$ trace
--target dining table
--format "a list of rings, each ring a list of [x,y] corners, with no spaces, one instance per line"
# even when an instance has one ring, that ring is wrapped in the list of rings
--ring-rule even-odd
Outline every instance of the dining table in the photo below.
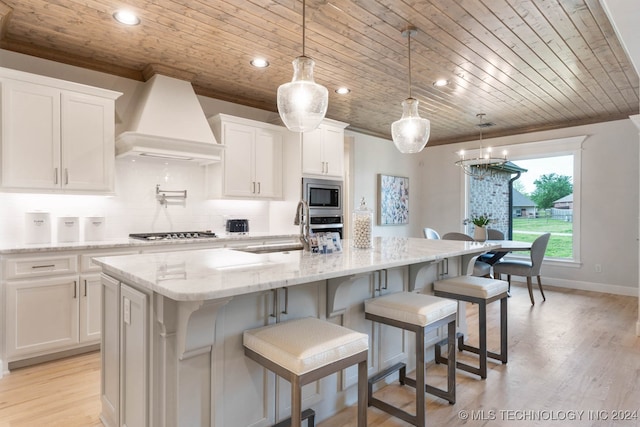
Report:
[[[519,241],[511,240],[487,240],[484,242],[491,244],[499,244],[501,248],[493,249],[489,252],[483,257],[482,261],[487,263],[493,265],[509,253],[512,252],[517,252],[530,251],[531,249],[532,242]],[[491,257],[487,256],[491,254]]]

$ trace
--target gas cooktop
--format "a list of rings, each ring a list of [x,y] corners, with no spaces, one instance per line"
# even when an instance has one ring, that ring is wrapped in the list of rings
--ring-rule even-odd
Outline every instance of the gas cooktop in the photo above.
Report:
[[[208,231],[191,231],[189,232],[170,232],[148,233],[135,233],[129,234],[129,237],[135,239],[151,241],[164,240],[193,240],[198,239],[213,238],[217,237],[215,233]]]

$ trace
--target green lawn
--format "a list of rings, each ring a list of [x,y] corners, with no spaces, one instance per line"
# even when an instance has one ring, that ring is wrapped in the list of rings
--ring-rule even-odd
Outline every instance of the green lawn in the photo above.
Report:
[[[541,234],[548,232],[552,232],[545,254],[546,257],[563,258],[572,258],[572,223],[560,220],[545,218],[526,219],[520,218],[513,218],[513,240],[532,242]],[[561,233],[569,235],[554,235],[554,233]]]

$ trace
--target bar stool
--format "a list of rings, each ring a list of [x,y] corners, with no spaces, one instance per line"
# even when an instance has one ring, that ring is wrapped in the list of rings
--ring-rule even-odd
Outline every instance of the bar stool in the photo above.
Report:
[[[507,311],[508,283],[501,280],[468,275],[464,275],[434,282],[434,295],[442,297],[479,304],[479,348],[464,343],[464,335],[458,335],[458,350],[463,351],[468,351],[479,355],[479,368],[457,361],[457,368],[478,375],[484,380],[487,376],[487,356],[507,364]],[[500,300],[500,353],[491,352],[487,350],[487,340],[486,333],[487,329],[486,308],[487,304]],[[441,356],[440,347],[444,342],[435,345],[435,357],[437,363],[446,363],[448,359]]]
[[[403,362],[390,367],[369,379],[368,392],[368,404],[378,408],[411,424],[420,427],[425,426],[425,392],[429,393],[447,400],[452,404],[455,403],[455,336],[457,305],[455,301],[424,294],[404,292],[400,292],[380,297],[365,300],[365,318],[378,322],[414,332],[416,343],[416,376],[415,380],[406,377],[406,367]],[[448,354],[447,391],[426,384],[425,375],[425,333],[444,325],[448,325],[449,349]],[[396,371],[399,371],[401,385],[408,384],[416,389],[416,412],[414,416],[373,396],[373,384]]]
[[[291,426],[300,427],[303,418],[301,404],[302,386],[358,363],[358,427],[367,426],[366,413],[367,408],[366,401],[368,341],[369,336],[316,318],[309,317],[287,321],[255,329],[244,331],[243,340],[245,355],[291,383]],[[307,424],[311,427],[314,419],[310,418]],[[307,415],[314,412],[307,409]]]

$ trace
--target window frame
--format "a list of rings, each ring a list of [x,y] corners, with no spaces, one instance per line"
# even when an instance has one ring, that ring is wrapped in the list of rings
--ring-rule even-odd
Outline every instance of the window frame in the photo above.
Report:
[[[570,137],[521,143],[512,145],[504,145],[499,147],[500,151],[507,150],[509,160],[517,165],[518,160],[524,160],[572,155],[573,159],[573,236],[572,258],[566,258],[544,257],[545,263],[579,267],[581,263],[580,243],[581,217],[581,159],[582,145],[588,135]],[[465,218],[469,216],[470,183],[471,177],[465,175],[465,189],[462,203],[464,208]],[[528,256],[513,254],[509,254],[509,258],[528,258]]]

